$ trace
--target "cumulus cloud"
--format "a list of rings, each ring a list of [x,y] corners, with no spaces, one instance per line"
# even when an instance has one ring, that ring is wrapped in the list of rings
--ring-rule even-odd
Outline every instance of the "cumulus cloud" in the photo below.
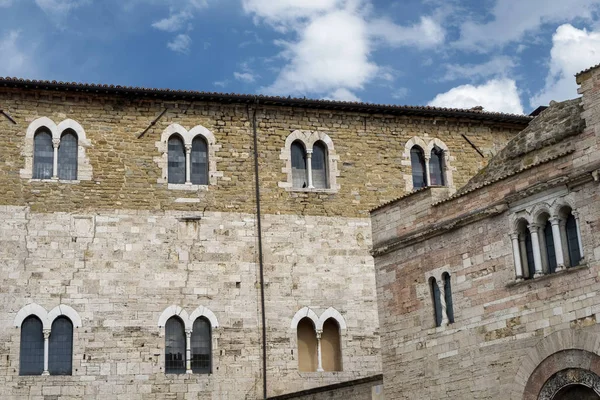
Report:
[[[272,25],[277,27],[282,30],[287,30],[286,25],[300,20],[313,17],[336,9],[343,2],[339,0],[279,0],[275,1],[271,0],[242,0],[243,9],[246,13],[254,15],[257,18],[263,20]]]
[[[168,48],[176,52],[184,54],[188,54],[192,43],[192,39],[186,34],[179,34],[171,41],[167,45]]]
[[[251,83],[255,82],[256,78],[255,75],[249,72],[234,72],[234,78],[237,80],[247,83]]]
[[[485,23],[470,21],[463,23],[460,29],[460,38],[456,46],[470,49],[484,51],[494,47],[520,40],[527,34],[537,32],[543,24],[571,21],[578,18],[591,19],[600,8],[600,0],[496,0],[495,5],[491,13],[493,17],[490,21]]]
[[[445,93],[439,94],[428,104],[431,106],[457,108],[471,108],[477,106],[483,106],[485,110],[490,111],[523,114],[523,108],[520,100],[515,81],[510,79],[494,79],[478,86],[468,84],[456,87]]]
[[[430,17],[422,17],[419,23],[407,27],[398,25],[387,19],[374,20],[369,24],[370,32],[375,38],[380,38],[387,42],[390,46],[405,46],[430,47],[438,45],[444,42],[445,36],[445,32],[441,26]]]
[[[485,63],[477,64],[467,64],[463,65],[457,64],[449,64],[445,66],[446,70],[445,74],[440,79],[440,81],[451,81],[461,79],[470,79],[470,80],[487,78],[492,77],[504,77],[510,74],[516,66],[516,62],[513,58],[506,56],[495,56]]]
[[[358,97],[353,93],[349,90],[344,88],[340,88],[335,90],[326,98],[330,100],[335,100],[353,102],[359,102],[361,101],[359,97]]]
[[[560,101],[577,97],[577,85],[573,75],[593,65],[600,63],[600,31],[590,31],[578,29],[569,24],[559,26],[553,36],[553,46],[551,50],[550,68],[543,89],[529,100],[532,107],[548,104],[552,100]]]
[[[0,54],[2,54],[2,61],[0,64],[0,76],[15,76],[33,78],[36,74],[35,64],[32,60],[31,56],[22,49],[28,47],[24,45],[20,32],[16,31],[10,31],[3,36],[0,36]]]
[[[169,32],[174,32],[186,29],[186,24],[193,16],[192,12],[187,11],[183,11],[178,13],[173,14],[166,18],[160,20],[152,24],[153,27],[157,29]]]

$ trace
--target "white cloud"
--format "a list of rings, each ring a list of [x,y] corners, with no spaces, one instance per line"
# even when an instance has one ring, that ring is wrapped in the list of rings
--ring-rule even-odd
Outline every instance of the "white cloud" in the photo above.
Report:
[[[369,25],[370,33],[376,38],[381,38],[388,44],[392,46],[400,46],[413,45],[419,47],[430,47],[438,45],[444,42],[445,36],[445,32],[441,26],[430,17],[422,17],[419,23],[407,27],[398,25],[387,19],[381,19],[372,21]]]
[[[219,87],[223,88],[227,86],[229,84],[229,80],[224,80],[222,81],[217,81],[213,82],[213,85]]]
[[[192,43],[192,39],[186,34],[178,34],[172,41],[167,44],[167,47],[172,50],[184,54],[188,54],[190,47]]]
[[[335,90],[326,98],[330,100],[335,100],[353,102],[359,102],[361,101],[359,97],[358,97],[353,93],[349,90],[344,88],[340,88]]]
[[[401,100],[405,98],[409,93],[409,89],[404,87],[400,87],[402,88],[398,88],[392,92],[391,97],[397,100]]]
[[[18,76],[24,78],[34,78],[36,74],[36,65],[29,54],[22,50],[23,48],[27,48],[31,49],[31,46],[25,46],[21,37],[21,34],[17,31],[10,31],[4,36],[0,36],[0,54],[2,54],[2,61],[0,64],[0,76]]]
[[[279,0],[275,1],[271,0],[242,0],[242,4],[246,13],[254,15],[260,19],[264,19],[268,23],[281,29],[286,31],[286,24],[300,20],[317,16],[334,10],[344,1],[336,0]]]
[[[476,50],[485,51],[495,46],[499,46],[522,39],[527,34],[537,32],[543,24],[571,21],[576,18],[591,19],[600,6],[600,0],[497,0],[491,13],[493,17],[491,21],[483,23],[471,21],[464,22],[461,27],[460,38],[457,44],[460,47]]]
[[[523,108],[520,100],[515,81],[510,79],[493,79],[479,86],[470,85],[463,85],[454,88],[445,93],[437,95],[429,104],[431,106],[455,108],[471,108],[477,106],[483,106],[486,111],[490,111],[510,113],[523,114]]]
[[[36,4],[47,14],[54,17],[59,18],[63,18],[67,16],[69,12],[84,5],[90,4],[92,0],[35,0]]]
[[[548,104],[552,100],[560,101],[577,97],[577,85],[573,75],[593,65],[600,63],[600,31],[590,31],[578,29],[569,24],[559,26],[553,36],[553,45],[551,52],[550,69],[543,89],[529,100],[532,107]]]
[[[442,81],[450,81],[460,79],[480,79],[494,76],[497,77],[505,77],[516,67],[516,63],[511,57],[505,56],[495,56],[485,63],[477,64],[468,64],[464,65],[454,64],[450,64],[446,65],[446,72],[444,76],[439,79]]]
[[[153,27],[157,29],[169,32],[174,32],[186,29],[186,24],[189,20],[193,18],[193,14],[188,11],[184,11],[170,15],[168,18],[162,19],[152,24]]]
[[[254,83],[256,78],[255,75],[249,72],[234,72],[234,78],[237,80],[247,83]]]

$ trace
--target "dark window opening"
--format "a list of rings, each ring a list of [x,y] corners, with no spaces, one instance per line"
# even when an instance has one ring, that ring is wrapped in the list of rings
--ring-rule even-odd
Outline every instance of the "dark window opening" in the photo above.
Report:
[[[41,375],[43,371],[44,355],[44,339],[42,322],[35,316],[30,316],[24,320],[21,326],[20,360],[19,375],[23,376],[36,375]]]
[[[551,221],[547,221],[544,230],[544,235],[546,248],[546,252],[548,263],[548,272],[552,273],[556,272],[557,264],[556,254],[555,249],[553,237],[552,226],[550,222]]]
[[[526,260],[526,265],[528,272],[528,279],[534,278],[535,272],[535,266],[533,254],[532,240],[530,232],[526,232],[525,235]]]
[[[308,188],[307,179],[307,170],[306,153],[304,147],[299,141],[295,141],[297,142],[292,143],[291,149],[292,163],[292,179],[294,188]]]
[[[316,142],[313,147],[312,161],[311,163],[313,187],[317,188],[328,188],[327,165],[327,150],[325,145],[321,142]]]
[[[77,180],[77,175],[78,143],[78,139],[76,134],[72,130],[68,130],[62,135],[58,151],[58,177],[62,180]]]
[[[577,228],[576,221],[573,215],[569,214],[567,218],[566,224],[567,248],[568,246],[570,264],[571,267],[578,266],[581,260],[581,254],[579,246],[578,233]]]
[[[413,188],[418,189],[427,186],[427,181],[425,163],[425,159],[423,150],[419,146],[415,146],[410,150],[411,158],[412,175],[413,183]]]
[[[46,128],[42,128],[34,135],[34,146],[33,169],[32,179],[51,179],[53,175],[54,152],[51,133]]]
[[[434,311],[435,323],[436,327],[441,326],[442,322],[442,309],[440,295],[440,291],[435,278],[430,278],[430,284],[432,292],[432,298],[434,306]]]
[[[169,374],[182,374],[186,372],[186,337],[183,322],[177,317],[171,317],[167,322],[165,328],[165,372]]]
[[[50,375],[72,375],[72,369],[73,337],[73,326],[71,321],[65,317],[59,317],[52,323],[51,332],[49,340],[49,346],[48,367]]]
[[[444,273],[442,277],[444,281],[444,294],[446,305],[446,311],[449,323],[454,323],[453,303],[452,299],[451,280],[450,274]]]
[[[192,141],[191,158],[191,183],[199,185],[208,185],[208,147],[204,138],[198,136]]]
[[[436,146],[432,149],[429,163],[430,175],[430,184],[437,186],[445,186],[444,167],[444,151]]]
[[[172,135],[168,141],[168,183],[179,184],[185,183],[186,179],[186,160],[185,149],[183,141],[179,135]]]
[[[211,326],[209,321],[205,318],[201,317],[194,322],[191,340],[191,365],[193,373],[202,373],[206,374],[211,373],[212,344],[211,341]]]

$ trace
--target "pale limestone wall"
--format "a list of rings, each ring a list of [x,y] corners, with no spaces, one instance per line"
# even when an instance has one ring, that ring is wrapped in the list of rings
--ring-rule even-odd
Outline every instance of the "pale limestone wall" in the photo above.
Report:
[[[1,206],[0,211],[0,270],[1,274],[0,351],[8,356],[0,358],[0,383],[2,398],[31,397],[60,394],[70,398],[156,399],[171,398],[256,399],[262,395],[260,325],[256,227],[253,215],[232,213],[118,211],[107,213],[35,213],[24,207]],[[370,243],[370,220],[266,215],[264,219],[265,272],[267,300],[269,395],[286,393],[373,375],[380,372],[379,346],[373,262],[368,250]],[[82,318],[82,327],[74,330],[73,377],[18,377],[20,330],[13,325],[16,314],[24,305],[34,302],[49,310],[59,304],[72,306]],[[213,332],[213,375],[164,375],[164,329],[157,326],[161,313],[171,305],[180,306],[189,313],[201,306],[209,308],[220,322]],[[337,373],[298,373],[295,331],[289,328],[294,314],[306,305],[319,314],[332,306],[344,316],[347,326],[342,336],[344,371]],[[186,217],[201,217],[200,221],[180,221]]]

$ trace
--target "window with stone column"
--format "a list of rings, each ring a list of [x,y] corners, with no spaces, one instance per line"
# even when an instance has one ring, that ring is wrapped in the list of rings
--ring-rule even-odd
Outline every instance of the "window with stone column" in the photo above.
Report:
[[[411,191],[429,186],[445,186],[454,189],[453,178],[453,171],[457,169],[451,165],[454,158],[450,156],[449,150],[445,143],[437,138],[431,138],[415,136],[406,142],[403,154],[403,159],[401,163],[406,169],[403,176],[406,184],[406,191]]]
[[[439,327],[454,323],[454,311],[451,286],[451,276],[449,272],[443,272],[440,279],[436,279],[433,275],[428,280],[431,297],[433,316],[435,327]]]

